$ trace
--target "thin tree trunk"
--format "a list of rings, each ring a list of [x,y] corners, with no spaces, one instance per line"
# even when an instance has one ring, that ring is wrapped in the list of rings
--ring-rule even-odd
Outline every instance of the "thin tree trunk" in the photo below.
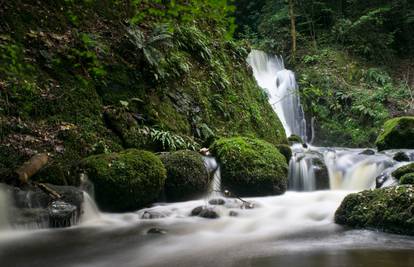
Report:
[[[295,59],[296,53],[296,24],[294,12],[294,4],[293,0],[289,0],[289,13],[291,24],[291,29],[292,47],[292,58]]]

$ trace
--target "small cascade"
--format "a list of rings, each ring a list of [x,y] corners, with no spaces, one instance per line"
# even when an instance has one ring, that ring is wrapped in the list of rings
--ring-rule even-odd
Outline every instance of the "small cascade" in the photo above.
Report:
[[[101,213],[95,202],[87,192],[83,192],[84,202],[83,200],[82,206],[83,212],[80,219],[80,222],[83,223],[90,221],[99,220],[101,217]]]
[[[0,185],[0,231],[5,230],[6,230],[10,227],[9,222],[9,198],[8,194],[3,186]]]
[[[303,109],[300,103],[300,97],[298,93],[298,86],[296,82],[294,73],[292,71],[285,69],[283,61],[281,58],[269,55],[261,51],[253,50],[249,55],[247,61],[252,68],[254,76],[259,86],[265,90],[269,97],[269,101],[282,123],[287,136],[294,134],[301,136],[303,140],[307,140],[306,129],[306,123]]]
[[[217,197],[221,196],[221,176],[220,167],[217,161],[214,157],[208,156],[203,156],[204,163],[209,174],[212,178],[210,183],[209,190],[210,197]]]

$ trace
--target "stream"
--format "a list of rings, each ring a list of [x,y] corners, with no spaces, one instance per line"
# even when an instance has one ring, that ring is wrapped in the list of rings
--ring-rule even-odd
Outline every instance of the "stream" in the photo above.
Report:
[[[86,192],[80,224],[69,228],[28,230],[11,228],[7,223],[6,205],[8,196],[0,189],[0,266],[103,266],[290,266],[365,266],[369,267],[388,266],[414,266],[414,237],[388,234],[369,230],[353,230],[333,223],[334,212],[347,194],[375,187],[392,185],[396,183],[390,175],[391,171],[409,162],[398,162],[393,159],[395,153],[403,151],[414,162],[414,150],[404,150],[379,152],[375,150],[309,146],[305,147],[297,143],[292,146],[293,156],[289,165],[289,191],[280,196],[248,198],[242,200],[253,204],[254,208],[240,208],[241,200],[223,197],[220,193],[220,169],[213,157],[205,157],[206,168],[216,169],[211,187],[211,193],[198,200],[175,203],[158,203],[149,208],[130,213],[112,214],[100,212],[91,197]],[[259,85],[268,93],[270,102],[285,128],[287,135],[296,134],[311,143],[313,133],[307,133],[306,121],[298,94],[293,93],[297,88],[294,73],[284,68],[282,59],[254,50],[248,59]],[[213,220],[190,215],[192,210],[200,206],[210,206],[221,217]],[[222,205],[210,205],[211,200],[224,199]]]

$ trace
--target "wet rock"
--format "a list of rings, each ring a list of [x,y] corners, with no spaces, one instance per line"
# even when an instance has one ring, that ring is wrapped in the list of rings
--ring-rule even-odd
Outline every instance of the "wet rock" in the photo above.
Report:
[[[361,155],[375,155],[376,152],[374,150],[370,149],[367,149],[359,153]]]
[[[218,199],[213,199],[209,200],[208,204],[209,203],[211,205],[224,205],[226,203],[224,199],[220,198],[216,198]]]
[[[167,215],[159,212],[153,211],[144,211],[142,215],[141,214],[141,219],[158,219],[167,217]]]
[[[69,204],[63,201],[54,201],[49,205],[48,210],[49,222],[49,226],[52,228],[56,228],[69,227],[77,223],[78,218],[77,209],[74,205]]]
[[[320,158],[313,158],[312,160],[312,164],[315,175],[316,183],[316,189],[319,190],[325,190],[330,188],[330,184],[329,175],[328,169],[324,161]]]
[[[399,117],[391,119],[385,122],[382,128],[382,130],[376,141],[376,145],[380,151],[390,149],[410,149],[414,148],[414,117],[405,116],[407,117]]]
[[[159,228],[152,228],[148,230],[147,233],[148,234],[163,234],[161,235],[167,234],[167,231],[163,229]]]
[[[215,212],[212,208],[200,206],[195,208],[194,208],[191,213],[191,216],[197,216],[210,219],[214,219],[219,218],[219,216],[217,212]]]
[[[293,134],[292,135],[288,137],[288,140],[290,144],[293,144],[298,143],[302,144],[304,143],[301,137],[297,135]]]
[[[399,168],[392,172],[392,176],[396,178],[395,179],[399,180],[403,175],[410,173],[414,173],[414,163],[410,163],[410,164],[403,166]]]
[[[243,202],[242,207],[241,205],[241,209],[254,209],[256,206],[256,204],[251,202]]]
[[[385,182],[389,179],[389,176],[385,174],[383,174],[376,177],[376,188],[381,188]]]
[[[410,160],[409,156],[405,153],[400,151],[401,152],[398,152],[394,155],[393,159],[399,162],[401,162],[410,161]]]
[[[229,216],[234,217],[236,217],[240,214],[238,212],[234,211],[230,211],[229,214]]]

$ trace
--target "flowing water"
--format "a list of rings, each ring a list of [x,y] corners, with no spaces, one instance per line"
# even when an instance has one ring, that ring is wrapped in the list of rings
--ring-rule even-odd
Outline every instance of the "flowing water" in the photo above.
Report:
[[[374,150],[314,147],[310,145],[305,148],[300,144],[292,145],[293,154],[289,170],[290,189],[285,195],[242,199],[232,198],[226,199],[221,193],[220,167],[213,157],[203,157],[206,167],[213,177],[209,193],[202,199],[178,203],[159,203],[149,208],[130,213],[118,214],[101,213],[88,193],[84,195],[83,213],[79,225],[65,229],[21,230],[10,230],[6,217],[7,197],[0,187],[0,266],[175,266],[313,266],[317,267],[330,266],[414,266],[414,238],[363,230],[351,230],[333,223],[334,212],[346,195],[352,192],[374,187],[379,184],[377,176],[383,186],[395,183],[390,176],[391,171],[404,164],[393,161],[393,156],[397,151],[378,152]],[[282,60],[255,50],[248,58],[259,85],[268,91],[270,101],[282,122],[287,133],[306,137],[306,126],[293,72],[284,69]],[[192,209],[201,206],[207,206],[221,217],[215,220],[190,216]],[[224,205],[211,206],[208,202],[217,198],[225,199]],[[404,150],[414,161],[414,151]],[[250,209],[244,203],[251,203],[255,208]]]

